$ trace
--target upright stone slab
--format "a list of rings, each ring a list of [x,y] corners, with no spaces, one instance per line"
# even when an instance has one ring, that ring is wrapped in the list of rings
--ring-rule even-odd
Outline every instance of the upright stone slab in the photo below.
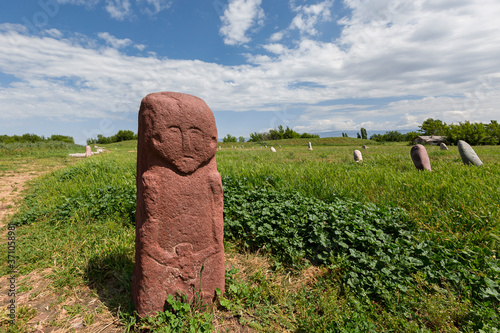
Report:
[[[88,144],[86,147],[86,150],[85,157],[89,157],[93,155],[92,154],[91,148]]]
[[[217,287],[224,293],[223,200],[221,177],[217,170],[215,154],[217,150],[217,131],[213,114],[203,100],[191,95],[169,92],[148,94],[142,101],[139,113],[137,174],[137,195],[135,265],[132,286],[133,301],[140,316],[150,316],[165,309],[167,296],[185,292],[191,301],[199,290],[205,302],[212,302]]]
[[[273,147],[270,148],[271,152],[276,153],[276,149]]]
[[[360,151],[358,150],[354,150],[354,160],[355,162],[359,162],[363,160],[362,157],[362,155]]]
[[[442,142],[441,144],[440,142],[440,149],[443,150],[448,150],[448,148],[446,144]]]
[[[311,142],[308,142],[308,150],[312,151],[313,150]]]
[[[431,171],[431,167],[429,158],[426,150],[424,146],[420,144],[419,144],[412,146],[410,153],[411,157],[416,168],[420,170],[426,170]]]
[[[474,165],[479,166],[483,164],[483,163],[479,158],[476,153],[470,145],[466,142],[462,140],[458,140],[458,149],[462,160],[464,164],[469,165]]]

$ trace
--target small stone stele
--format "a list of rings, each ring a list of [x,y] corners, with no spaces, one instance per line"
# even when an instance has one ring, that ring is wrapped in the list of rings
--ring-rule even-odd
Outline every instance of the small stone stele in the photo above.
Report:
[[[354,161],[357,162],[361,162],[363,160],[361,152],[358,150],[354,150]]]
[[[312,151],[313,150],[311,142],[308,142],[308,150]]]
[[[462,140],[458,140],[458,149],[462,160],[465,165],[472,165],[479,166],[483,164],[483,163],[479,158],[476,153],[470,145],[466,142]]]
[[[448,150],[448,149],[447,145],[443,142],[441,143],[440,144],[440,149],[443,150]]]
[[[217,287],[224,293],[225,273],[223,239],[223,196],[221,178],[217,170],[215,154],[217,150],[217,131],[213,113],[203,100],[191,95],[169,92],[148,94],[142,101],[139,114],[137,173],[137,204],[136,221],[135,264],[132,282],[132,297],[136,310],[141,317],[154,315],[165,310],[168,295],[185,294],[190,302],[199,292],[204,302],[210,302],[214,299]]]
[[[276,153],[276,149],[273,147],[270,148],[271,152]]]
[[[363,145],[362,147],[363,149],[367,149],[370,148],[365,145]]]
[[[412,146],[410,153],[411,157],[416,168],[420,170],[425,170],[432,171],[431,168],[430,161],[426,150],[424,146],[420,144],[419,144]]]
[[[85,157],[89,157],[93,155],[92,154],[91,148],[88,144],[86,147],[86,150]]]

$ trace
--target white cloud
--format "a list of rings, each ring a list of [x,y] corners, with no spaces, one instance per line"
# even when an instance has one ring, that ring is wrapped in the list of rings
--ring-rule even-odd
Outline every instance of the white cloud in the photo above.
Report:
[[[60,4],[66,4],[79,5],[83,5],[88,7],[92,7],[98,3],[99,3],[100,0],[55,0]]]
[[[128,0],[106,0],[106,3],[105,8],[112,18],[122,21],[133,16],[133,14],[130,1]]]
[[[137,44],[133,46],[140,51],[143,51],[146,47],[146,45],[142,44]]]
[[[301,5],[297,6],[292,3],[292,10],[299,13],[294,17],[289,27],[290,30],[298,29],[301,34],[314,36],[318,34],[318,31],[316,29],[316,24],[331,21],[331,14],[330,9],[333,5],[333,0],[327,0],[311,5]]]
[[[281,40],[284,36],[284,32],[283,31],[279,31],[277,32],[272,34],[270,38],[269,39],[270,42],[277,42]]]
[[[146,57],[133,57],[111,48],[103,49],[86,41],[30,36],[17,25],[0,25],[0,72],[13,76],[17,81],[0,86],[1,118],[56,115],[71,119],[90,118],[136,112],[141,98],[152,91],[174,90],[193,94],[203,98],[214,111],[279,111],[286,105],[305,111],[291,127],[300,126],[306,132],[357,129],[362,126],[370,130],[407,129],[414,128],[429,116],[449,123],[466,120],[487,122],[500,118],[500,27],[497,22],[500,15],[500,2],[489,0],[479,6],[474,0],[463,0],[452,5],[436,7],[435,2],[422,0],[418,2],[345,0],[353,15],[342,20],[343,32],[337,41],[321,42],[308,35],[292,46],[276,42],[261,46],[266,54],[247,54],[248,63],[237,66],[228,66],[200,61],[165,59],[151,53]]]
[[[110,15],[114,19],[121,21],[134,18],[134,12],[130,0],[104,0],[104,8]],[[173,2],[172,0],[136,0],[136,3],[140,8],[141,13],[153,16],[164,10],[170,8]],[[102,1],[100,0],[55,0],[60,4],[80,5],[88,8],[92,8]]]
[[[0,23],[0,32],[12,32],[27,33],[30,31],[29,30],[26,26],[19,24],[4,23]]]
[[[106,43],[112,46],[113,48],[118,49],[126,47],[132,44],[132,42],[129,38],[123,39],[119,39],[111,35],[107,32],[100,32],[102,33],[98,33],[98,37],[106,41]]]
[[[262,26],[265,15],[263,10],[260,6],[262,0],[230,0],[228,6],[224,11],[224,15],[221,17],[222,25],[220,29],[220,33],[224,38],[224,43],[230,45],[238,45],[247,43],[251,40],[247,35],[248,30],[254,27]]]
[[[137,0],[137,3],[140,5],[146,2],[147,6],[142,9],[143,12],[149,15],[155,15],[162,11],[167,9],[171,7],[172,3],[172,0]]]
[[[49,36],[56,38],[61,38],[63,35],[64,34],[60,31],[56,29],[47,29],[49,30],[45,30],[44,33]]]

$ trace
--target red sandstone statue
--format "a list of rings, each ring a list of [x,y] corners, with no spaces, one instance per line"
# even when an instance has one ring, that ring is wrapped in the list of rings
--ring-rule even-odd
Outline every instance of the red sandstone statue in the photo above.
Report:
[[[168,294],[185,293],[190,300],[199,290],[205,302],[212,302],[217,287],[224,293],[223,205],[223,197],[221,179],[216,167],[217,131],[213,114],[203,100],[191,95],[168,92],[148,94],[142,101],[139,114],[137,176],[136,261],[132,286],[132,295],[137,312],[142,316],[152,315],[164,310]]]

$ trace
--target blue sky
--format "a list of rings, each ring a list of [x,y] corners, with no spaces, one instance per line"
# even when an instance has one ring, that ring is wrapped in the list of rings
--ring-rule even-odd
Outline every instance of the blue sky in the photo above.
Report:
[[[500,119],[500,3],[496,0],[311,0],[1,0],[0,8],[0,134],[34,133],[47,136],[54,134],[72,135],[79,144],[98,134],[109,136],[121,129],[137,130],[137,112],[142,98],[150,92],[174,91],[192,94],[205,100],[214,113],[220,138],[227,134],[248,137],[250,133],[268,130],[282,124],[299,132],[322,133],[333,131],[358,131],[361,126],[369,131],[414,130],[428,117],[454,123],[467,120],[485,122]]]

